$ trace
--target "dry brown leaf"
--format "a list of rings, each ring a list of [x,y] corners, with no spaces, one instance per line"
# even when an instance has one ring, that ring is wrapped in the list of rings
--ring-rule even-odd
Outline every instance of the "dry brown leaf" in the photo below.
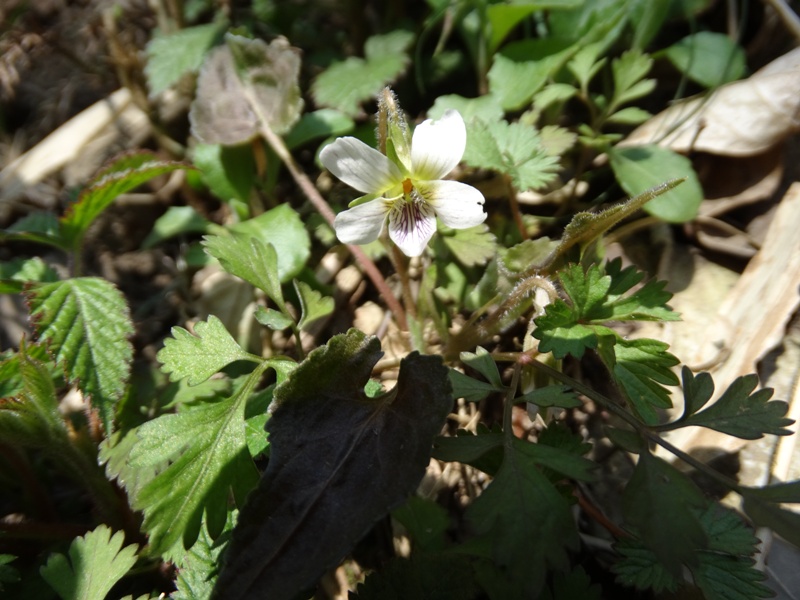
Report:
[[[800,183],[794,183],[789,189],[780,204],[770,226],[764,245],[751,261],[717,310],[716,315],[696,339],[695,352],[684,355],[687,365],[696,368],[701,365],[713,375],[716,389],[714,398],[718,398],[737,377],[756,372],[758,362],[783,339],[788,321],[800,304],[800,245],[797,234],[800,229]],[[700,447],[716,447],[729,452],[740,450],[745,441],[702,428],[687,428],[678,431],[669,439],[684,450]]]
[[[746,79],[721,87],[708,96],[680,102],[655,116],[638,128],[620,144],[629,146],[655,142],[679,152],[700,151],[729,156],[749,156],[763,152],[800,129],[800,47],[775,60]]]

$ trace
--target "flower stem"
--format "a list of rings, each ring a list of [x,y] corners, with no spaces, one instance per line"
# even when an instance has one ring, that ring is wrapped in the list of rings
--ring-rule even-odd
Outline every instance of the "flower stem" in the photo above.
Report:
[[[272,149],[286,166],[294,180],[304,194],[332,228],[336,215],[305,173],[301,170],[284,143],[281,137],[273,132],[262,118],[260,132]],[[386,281],[375,264],[360,247],[347,244],[347,248],[376,287],[394,316],[401,330],[407,330],[408,326],[404,309],[392,292]]]
[[[416,309],[416,303],[411,288],[407,260],[405,256],[393,242],[389,241],[388,243],[391,247],[394,266],[400,278],[401,282],[403,301],[406,311],[412,318],[416,318],[417,314]]]

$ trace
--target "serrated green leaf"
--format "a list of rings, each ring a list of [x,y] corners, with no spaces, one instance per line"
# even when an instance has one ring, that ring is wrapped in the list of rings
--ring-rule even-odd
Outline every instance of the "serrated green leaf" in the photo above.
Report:
[[[145,70],[151,95],[155,96],[166,90],[179,79],[186,72],[199,70],[206,53],[217,40],[224,27],[224,23],[213,23],[191,27],[166,35],[157,35],[147,44],[146,53],[148,58]]]
[[[613,147],[608,153],[612,169],[622,188],[632,196],[640,194],[666,180],[676,178],[685,178],[684,183],[677,189],[668,191],[648,201],[643,208],[652,215],[671,223],[681,223],[693,219],[697,214],[698,208],[704,197],[703,191],[690,160],[668,149],[653,145]]]
[[[640,537],[647,548],[653,552],[666,570],[674,576],[680,576],[682,565],[693,565],[697,563],[696,551],[707,547],[708,541],[700,522],[692,509],[703,508],[707,503],[699,489],[683,474],[666,462],[646,452],[639,454],[639,460],[633,474],[624,491],[623,506],[626,522]]]
[[[468,127],[468,141],[463,160],[470,166],[494,170],[509,176],[517,190],[523,191],[543,186],[552,180],[555,176],[559,158],[548,154],[543,146],[536,128],[520,123],[510,123],[502,121],[487,124],[482,121],[473,121]]]
[[[493,258],[497,251],[497,241],[485,223],[477,226],[465,229],[455,230],[451,232],[439,231],[442,241],[462,265],[469,267],[483,265]]]
[[[539,348],[540,352],[551,352],[556,359],[562,359],[569,354],[577,358],[581,358],[586,350],[596,348],[598,344],[598,337],[597,328],[584,325],[578,322],[573,309],[560,299],[546,306],[545,314],[534,320],[536,327],[531,334],[540,341]]]
[[[199,144],[193,148],[192,155],[193,162],[200,170],[204,182],[215,196],[224,202],[238,201],[247,207],[256,179],[256,169],[252,146],[248,145],[226,146],[219,144]]]
[[[151,248],[172,237],[193,233],[205,233],[213,226],[210,221],[199,215],[192,206],[170,206],[166,212],[157,219],[151,231],[142,243],[142,249]]]
[[[267,426],[270,438],[270,463],[257,489],[252,492],[240,514],[213,597],[235,600],[257,596],[266,588],[274,600],[295,598],[297,592],[313,584],[326,569],[338,562],[375,522],[416,488],[430,460],[431,439],[441,428],[453,402],[441,358],[413,353],[402,361],[396,388],[379,397],[368,398],[363,389],[381,353],[378,340],[351,328],[347,334],[336,336],[325,346],[312,351],[287,380],[275,387],[275,406]],[[348,519],[331,518],[344,506],[348,507]]]
[[[330,297],[323,297],[319,291],[313,289],[307,284],[295,279],[294,284],[301,306],[301,317],[297,325],[300,330],[305,329],[308,324],[316,320],[324,317],[333,312],[335,306],[334,299]]]
[[[609,319],[614,321],[637,320],[677,321],[680,317],[665,304],[672,298],[672,293],[665,291],[667,282],[651,280],[631,293],[631,289],[642,280],[643,274],[631,266],[622,270],[620,258],[605,264],[605,272],[611,279],[611,285],[608,291],[608,299],[606,303],[611,310]]]
[[[277,254],[277,274],[280,282],[285,283],[289,281],[299,273],[305,265],[310,255],[311,242],[309,234],[299,214],[289,204],[282,204],[258,216],[230,227],[232,233],[243,234],[255,238],[265,244],[271,244]]]
[[[186,378],[190,386],[200,384],[229,364],[238,360],[246,360],[257,363],[261,362],[261,358],[243,350],[226,329],[222,322],[212,314],[206,322],[200,321],[194,325],[194,334],[178,326],[171,328],[172,338],[165,338],[164,346],[155,357],[162,363],[162,370],[170,375],[170,380],[175,381]]]
[[[361,103],[374,97],[385,86],[398,78],[405,70],[410,62],[406,52],[414,37],[410,31],[396,30],[390,33],[370,37],[365,44],[365,58],[351,57],[341,62],[335,63],[318,76],[312,83],[311,91],[317,104],[334,108],[349,116],[354,117],[359,116]],[[348,85],[341,85],[344,80]]]
[[[762,583],[766,579],[766,575],[753,566],[754,560],[750,558],[737,557],[709,552],[702,552],[698,554],[699,564],[691,569],[695,583],[702,592],[706,600],[749,600],[774,597],[775,592]]]
[[[41,575],[64,600],[96,600],[105,597],[117,581],[121,579],[135,563],[138,546],[134,544],[123,547],[125,535],[121,530],[111,535],[111,529],[103,524],[85,535],[74,539],[69,549],[69,558],[60,553],[52,554],[45,565],[40,568]]]
[[[228,33],[225,37],[225,43],[208,54],[199,75],[196,96],[191,107],[189,117],[193,134],[204,143],[234,145],[249,141],[259,134],[261,127],[267,127],[279,135],[288,132],[300,117],[303,105],[298,80],[301,61],[298,52],[282,37],[275,38],[269,44],[259,39],[252,39]]]
[[[214,540],[219,536],[225,525],[229,493],[231,488],[239,506],[255,484],[258,475],[247,448],[244,417],[246,402],[264,372],[275,361],[267,360],[256,368],[230,398],[193,407],[176,414],[163,415],[140,426],[137,432],[138,441],[130,451],[130,463],[133,468],[149,469],[170,459],[170,464],[139,490],[132,500],[133,507],[144,512],[144,529],[149,534],[152,551],[169,559],[183,556],[183,550],[192,547],[199,534],[204,514],[208,533]]]
[[[758,377],[752,374],[737,378],[719,399],[707,408],[682,419],[683,425],[695,425],[705,427],[744,439],[759,439],[766,434],[789,435],[793,432],[786,428],[794,422],[784,416],[788,410],[788,403],[781,401],[769,401],[774,390],[767,388],[754,391],[758,385]],[[713,382],[710,389],[713,393]],[[693,404],[699,402],[693,399]]]
[[[669,393],[662,385],[678,385],[679,381],[671,369],[679,363],[678,359],[667,351],[669,344],[645,338],[632,340],[617,338],[613,346],[614,360],[608,358],[607,354],[601,351],[601,356],[617,382],[625,392],[634,409],[647,424],[655,424],[659,421],[655,408],[670,408],[672,404]]]
[[[179,566],[175,578],[176,591],[169,595],[171,600],[206,600],[210,597],[216,578],[220,556],[225,548],[224,544],[219,543],[220,539],[215,542],[205,530],[201,530],[197,542],[176,561]],[[229,513],[226,531],[233,527],[233,514]]]
[[[315,139],[338,136],[351,132],[355,127],[355,123],[351,117],[339,111],[332,109],[321,109],[316,111],[305,113],[285,137],[286,148],[293,149]]]
[[[676,68],[697,83],[709,88],[716,87],[740,78],[744,75],[746,67],[746,60],[745,53],[741,46],[725,34],[706,31],[702,31],[690,35],[686,37],[664,50],[664,54]]]
[[[73,278],[65,281],[34,285],[26,293],[39,338],[46,342],[57,363],[64,368],[68,381],[77,382],[81,390],[90,398],[92,405],[98,409],[107,431],[111,432],[115,403],[124,393],[132,359],[132,347],[127,337],[134,333],[125,298],[111,283],[99,278]]]
[[[0,263],[0,293],[18,293],[22,291],[26,282],[53,282],[58,280],[58,274],[39,257],[33,257],[31,258],[16,258],[9,261]]]
[[[577,548],[579,543],[576,528],[572,519],[568,502],[538,468],[539,458],[531,451],[538,446],[514,438],[510,446],[506,446],[503,462],[494,479],[467,510],[466,517],[478,535],[490,537],[492,556],[498,564],[508,569],[508,576],[519,581],[524,587],[527,597],[535,597],[542,587],[547,567],[562,569],[569,565],[568,551]]]
[[[79,247],[88,228],[101,213],[119,196],[143,184],[157,176],[178,170],[192,169],[189,165],[177,162],[160,160],[150,152],[141,152],[125,156],[100,172],[81,193],[77,201],[70,206],[60,221],[61,236],[67,246],[74,249]]]
[[[728,554],[732,556],[749,557],[755,554],[759,541],[755,536],[753,530],[747,525],[739,514],[716,503],[710,503],[708,507],[700,516],[701,524],[708,537],[708,551]]]
[[[55,440],[66,437],[65,425],[58,411],[58,401],[51,375],[41,359],[46,357],[43,346],[39,347],[23,344],[19,352],[2,363],[1,375],[9,375],[9,393],[2,397],[10,399],[0,401],[0,437],[5,443],[34,448],[46,448],[50,445],[55,446]]]
[[[617,576],[617,582],[627,586],[634,587],[639,590],[646,590],[650,589],[657,593],[678,591],[679,581],[662,565],[654,552],[642,544],[642,542],[634,538],[623,538],[614,545],[615,550],[620,554],[621,558],[611,566],[612,570]]]

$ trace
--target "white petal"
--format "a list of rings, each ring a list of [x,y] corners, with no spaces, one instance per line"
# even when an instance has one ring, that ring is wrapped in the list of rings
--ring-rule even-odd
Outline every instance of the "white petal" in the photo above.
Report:
[[[413,133],[411,151],[411,158],[414,175],[416,179],[425,180],[436,180],[440,179],[452,171],[462,158],[466,145],[466,128],[462,117],[456,110],[448,109],[438,121],[427,120],[417,126]]]
[[[382,193],[402,179],[401,171],[385,156],[356,138],[352,137],[343,137],[336,140],[324,148],[320,154],[320,160],[327,169],[343,182],[359,191],[366,193]]]
[[[457,229],[469,228],[484,222],[487,216],[483,209],[484,197],[477,189],[469,185],[454,181],[435,181],[417,183],[417,190],[435,210],[437,215],[446,226]]]
[[[421,255],[436,230],[436,218],[433,209],[424,202],[399,202],[391,212],[389,218],[389,235],[393,242],[408,256],[412,257]]]
[[[366,244],[378,239],[391,205],[383,198],[379,198],[346,210],[337,215],[334,222],[334,227],[338,239],[345,244]]]

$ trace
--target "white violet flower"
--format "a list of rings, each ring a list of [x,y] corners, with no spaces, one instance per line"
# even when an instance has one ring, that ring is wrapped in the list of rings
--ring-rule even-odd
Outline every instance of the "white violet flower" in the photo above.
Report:
[[[456,111],[449,108],[439,120],[426,120],[414,129],[409,152],[397,152],[400,157],[396,162],[352,136],[340,138],[321,150],[320,159],[324,166],[344,183],[366,194],[367,201],[337,214],[334,225],[338,240],[348,244],[366,244],[379,238],[388,217],[389,238],[408,256],[420,256],[436,230],[436,216],[447,226],[456,229],[473,227],[483,222],[487,216],[483,209],[484,197],[478,190],[464,183],[442,179],[461,161],[466,145],[466,129],[462,116]]]

